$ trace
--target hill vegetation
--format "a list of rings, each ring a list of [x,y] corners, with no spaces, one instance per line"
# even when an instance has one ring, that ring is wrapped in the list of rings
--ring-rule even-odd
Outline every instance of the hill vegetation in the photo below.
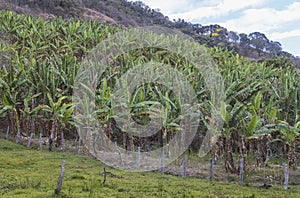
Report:
[[[273,59],[281,61],[282,57],[288,57],[290,63],[300,67],[300,58],[282,50],[282,46],[279,42],[269,40],[264,33],[254,32],[248,35],[244,33],[240,33],[228,30],[225,27],[215,24],[204,26],[200,24],[193,24],[182,19],[170,21],[168,17],[163,15],[158,9],[153,9],[140,1],[114,0],[107,0],[103,1],[93,0],[53,0],[55,1],[43,0],[39,1],[33,0],[0,0],[0,8],[4,9],[13,10],[19,13],[24,13],[41,16],[46,18],[53,17],[53,15],[60,16],[64,18],[74,17],[79,18],[85,18],[103,21],[109,23],[120,24],[126,26],[143,26],[158,25],[177,29],[190,36],[200,43],[208,46],[209,47],[217,46],[228,50],[232,50],[238,53],[239,55],[250,58],[251,60],[260,61],[267,59]]]

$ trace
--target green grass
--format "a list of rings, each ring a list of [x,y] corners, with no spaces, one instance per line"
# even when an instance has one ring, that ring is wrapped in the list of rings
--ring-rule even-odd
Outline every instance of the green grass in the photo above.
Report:
[[[300,187],[292,186],[287,191],[283,190],[281,186],[273,187],[269,189],[265,189],[256,187],[249,187],[217,182],[211,182],[205,179],[201,179],[193,177],[184,178],[152,172],[145,172],[135,173],[111,169],[107,170],[123,178],[107,177],[107,182],[103,185],[103,178],[102,173],[104,164],[99,161],[86,156],[82,156],[66,153],[52,153],[45,151],[41,152],[36,149],[28,149],[20,145],[0,139],[0,197],[84,197],[173,197],[272,197],[300,197]],[[55,196],[54,192],[60,172],[61,160],[66,158],[65,173],[62,190],[59,196]]]

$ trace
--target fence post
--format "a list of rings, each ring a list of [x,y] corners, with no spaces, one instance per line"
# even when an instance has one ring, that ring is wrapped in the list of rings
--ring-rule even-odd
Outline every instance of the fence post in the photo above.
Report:
[[[40,133],[39,142],[40,149],[42,152],[42,133]]]
[[[184,154],[183,167],[183,176],[185,179],[186,175],[187,163],[187,159],[186,154]]]
[[[16,144],[18,144],[20,135],[20,129],[17,130],[16,140]]]
[[[286,191],[288,187],[289,173],[288,172],[286,163],[283,163],[284,173],[284,188]]]
[[[31,132],[30,135],[30,137],[28,141],[27,147],[30,148],[31,142],[34,134]]]
[[[214,172],[214,160],[213,157],[210,161],[210,176],[209,177],[211,182],[213,180]]]
[[[57,187],[54,192],[56,193],[54,194],[59,194],[61,190],[64,176],[64,169],[65,161],[67,160],[63,159],[62,162],[60,176],[58,180]]]
[[[61,132],[61,136],[62,140],[61,139],[62,143],[62,152],[66,151],[65,150],[65,143],[64,134],[65,133]]]
[[[77,153],[80,154],[81,152],[81,140],[79,136],[78,145],[78,149]]]
[[[267,185],[266,176],[266,164],[264,161],[263,166],[263,175],[264,185]]]
[[[53,144],[52,146],[53,142],[52,135],[50,135],[49,138],[49,152],[52,152],[52,148]]]
[[[10,129],[8,125],[6,132],[6,140],[8,140],[9,136],[9,131]]]
[[[116,140],[115,142],[115,146],[117,151],[119,155],[120,163],[123,167],[124,165],[124,164],[121,153],[118,146]]]
[[[162,146],[162,150],[161,148],[162,152],[161,161],[161,173],[164,173],[165,172],[164,167],[164,150]]]
[[[137,156],[138,154],[137,159],[137,169],[140,169],[140,147],[138,147],[138,151]]]
[[[240,161],[240,185],[243,185],[243,180],[244,166],[244,158],[241,158]]]

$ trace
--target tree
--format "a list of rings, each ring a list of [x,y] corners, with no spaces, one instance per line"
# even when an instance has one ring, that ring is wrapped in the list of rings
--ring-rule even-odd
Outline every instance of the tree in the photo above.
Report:
[[[250,42],[250,46],[254,47],[257,51],[259,56],[261,55],[261,52],[265,51],[269,43],[269,41],[267,37],[262,33],[258,32],[252,32],[254,33],[250,33],[248,37]]]
[[[238,43],[238,42],[240,38],[240,37],[237,32],[230,31],[228,34],[228,38],[230,42]]]
[[[240,39],[240,42],[241,46],[249,46],[250,44],[250,38],[249,40],[248,35],[244,33],[240,33],[239,35]]]
[[[266,51],[271,54],[271,55],[275,57],[279,56],[280,52],[282,51],[282,47],[280,43],[276,41],[274,42],[275,41],[270,41],[266,46]]]

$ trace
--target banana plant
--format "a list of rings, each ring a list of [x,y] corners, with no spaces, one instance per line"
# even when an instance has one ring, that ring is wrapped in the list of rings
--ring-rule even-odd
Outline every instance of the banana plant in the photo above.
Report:
[[[284,143],[288,148],[287,149],[287,158],[289,166],[290,167],[294,167],[295,169],[296,157],[296,152],[295,154],[297,144],[299,144],[300,142],[300,121],[296,122],[294,125],[290,125],[288,122],[284,121],[278,121],[277,128],[280,132],[280,134],[281,134],[279,139],[275,139],[274,141],[280,141]]]
[[[280,120],[284,120],[290,123],[294,122],[298,117],[299,115],[298,110],[300,107],[300,102],[299,104],[300,97],[299,90],[299,73],[294,69],[281,69],[279,73],[279,78],[275,81],[273,86],[274,94],[279,102],[278,107],[279,105],[279,112],[278,119]]]
[[[21,110],[22,113],[24,118],[25,118],[25,123],[29,124],[31,126],[26,125],[26,127],[24,130],[26,131],[26,135],[29,136],[29,131],[30,129],[32,133],[34,133],[36,117],[37,118],[39,117],[38,113],[41,109],[41,106],[34,107],[34,104],[37,97],[41,95],[41,93],[38,94],[30,95],[25,98],[24,98],[23,102],[24,108],[22,109]],[[30,108],[30,102],[32,103]]]
[[[15,129],[17,131],[17,135],[20,135],[20,123],[19,106],[17,105],[21,104],[20,98],[22,93],[21,91],[23,87],[25,87],[27,81],[25,77],[25,73],[24,69],[20,63],[18,61],[18,56],[16,53],[16,57],[13,59],[17,62],[12,62],[8,71],[5,66],[0,68],[1,73],[0,84],[1,92],[3,93],[1,96],[2,105],[0,107],[0,115],[7,113],[10,121],[10,127],[14,133]]]
[[[50,114],[50,119],[52,122],[49,140],[51,141],[49,142],[56,140],[58,145],[59,144],[58,139],[58,133],[60,129],[60,127],[65,128],[67,124],[74,125],[73,115],[74,107],[74,103],[67,101],[68,97],[66,96],[62,96],[58,98],[56,102],[53,101],[52,97],[49,92],[46,97],[48,97],[49,105],[44,104],[39,107],[41,110]],[[49,150],[52,150],[51,146],[50,148],[49,146]]]
[[[233,107],[232,105],[225,103],[227,102],[221,102],[220,114],[224,122],[223,132],[222,130],[223,141],[224,149],[225,163],[225,167],[226,171],[228,171],[232,173],[236,172],[237,170],[234,163],[233,156],[234,155],[233,150],[234,138],[238,133],[240,126],[240,121],[244,114],[245,109],[245,105],[239,102],[236,102]]]
[[[258,92],[256,96],[253,97],[252,102],[248,105],[246,110],[248,115],[245,119],[242,120],[244,126],[242,132],[245,139],[249,145],[250,148],[255,147],[252,145],[256,144],[256,160],[258,164],[265,165],[269,161],[270,149],[272,134],[276,130],[274,129],[275,125],[274,122],[276,118],[277,111],[276,107],[276,103],[274,101],[274,97],[270,97],[269,102],[268,100],[262,101],[263,96],[262,92]],[[262,105],[263,101],[265,103],[263,107]],[[266,150],[266,152],[263,151]]]

